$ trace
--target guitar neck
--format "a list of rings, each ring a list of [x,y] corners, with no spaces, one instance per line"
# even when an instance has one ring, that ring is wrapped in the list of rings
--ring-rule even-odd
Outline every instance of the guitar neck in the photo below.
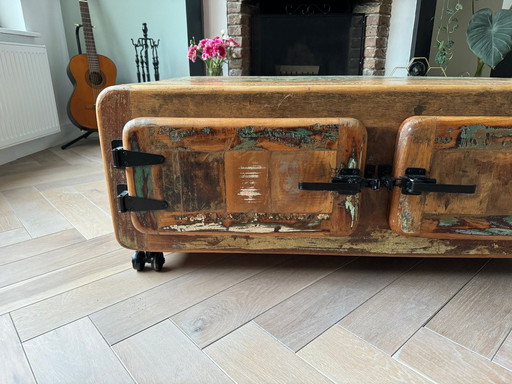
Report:
[[[88,3],[86,0],[79,0],[83,31],[87,57],[88,67],[90,72],[97,72],[100,70],[99,66],[99,62],[96,50],[93,32],[89,10]]]

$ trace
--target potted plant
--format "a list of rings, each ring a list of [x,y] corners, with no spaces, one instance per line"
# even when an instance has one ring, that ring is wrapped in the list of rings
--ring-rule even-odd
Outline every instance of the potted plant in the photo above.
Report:
[[[467,42],[471,50],[477,57],[477,68],[474,76],[481,76],[484,66],[487,65],[493,68],[504,59],[506,55],[512,51],[512,9],[504,9],[497,11],[494,16],[491,9],[487,8],[474,12],[467,29]]]

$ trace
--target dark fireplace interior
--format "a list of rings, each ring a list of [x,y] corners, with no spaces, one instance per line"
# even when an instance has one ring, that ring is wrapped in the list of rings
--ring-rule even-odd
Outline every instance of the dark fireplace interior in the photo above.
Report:
[[[327,4],[323,1],[311,0],[307,2],[288,0],[260,1],[259,12],[252,15],[251,42],[251,75],[268,76],[291,75],[360,75],[363,71],[364,42],[365,34],[365,15],[352,13],[353,5],[351,1],[340,1]]]

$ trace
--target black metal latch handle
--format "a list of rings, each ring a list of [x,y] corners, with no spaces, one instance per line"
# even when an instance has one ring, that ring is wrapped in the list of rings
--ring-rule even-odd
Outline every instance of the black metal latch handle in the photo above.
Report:
[[[403,194],[410,195],[419,195],[424,192],[444,193],[473,194],[476,190],[476,185],[464,185],[442,184],[437,184],[436,179],[428,178],[426,176],[426,170],[421,168],[407,168],[405,177],[397,178],[401,182],[397,184],[401,189]]]
[[[367,179],[361,178],[359,169],[341,169],[336,177],[332,178],[331,183],[307,182],[299,182],[299,189],[311,191],[332,191],[347,195],[354,195],[360,192],[362,188],[366,185]]]
[[[376,177],[372,177],[374,172],[365,172],[370,173],[370,177],[361,177],[359,169],[340,169],[337,176],[333,177],[330,183],[300,182],[298,186],[300,190],[317,191],[333,191],[345,195],[354,195],[360,192],[364,188],[378,190],[383,187],[390,190],[394,187],[400,187],[403,194],[410,195],[419,195],[424,192],[473,194],[476,190],[476,185],[465,185],[437,184],[436,179],[426,177],[426,170],[422,168],[407,168],[405,176],[397,178],[390,177],[390,167],[383,167],[386,171]]]

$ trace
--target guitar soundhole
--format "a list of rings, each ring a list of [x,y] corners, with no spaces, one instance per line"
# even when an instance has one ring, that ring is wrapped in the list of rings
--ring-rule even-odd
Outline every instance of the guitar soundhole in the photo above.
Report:
[[[103,84],[104,80],[102,73],[98,71],[90,71],[92,72],[88,72],[88,82],[91,86],[96,87],[100,86]]]

